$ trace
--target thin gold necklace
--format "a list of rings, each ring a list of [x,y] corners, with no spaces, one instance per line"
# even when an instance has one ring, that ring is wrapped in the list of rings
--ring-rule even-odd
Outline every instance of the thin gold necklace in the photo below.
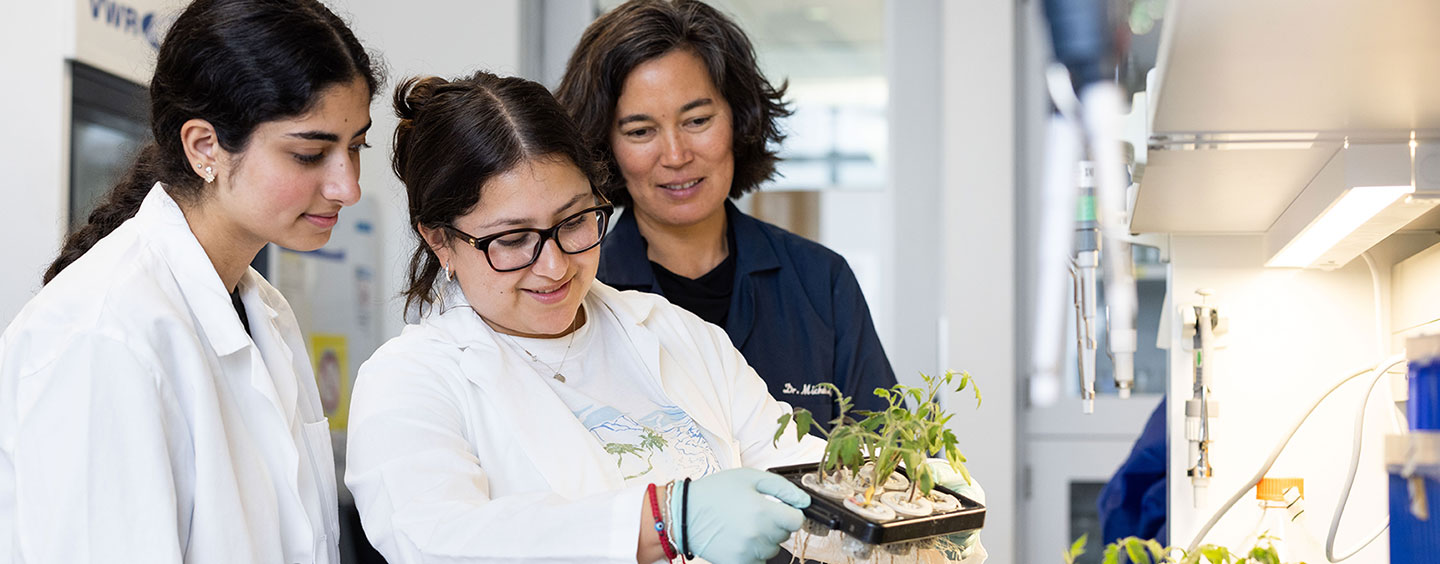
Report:
[[[552,367],[526,348],[517,340],[513,336],[506,334],[507,338],[529,356],[531,360],[544,366],[553,372],[552,378],[562,383],[566,383],[566,378],[561,372],[570,352],[577,331],[571,331],[565,352],[558,367]]]

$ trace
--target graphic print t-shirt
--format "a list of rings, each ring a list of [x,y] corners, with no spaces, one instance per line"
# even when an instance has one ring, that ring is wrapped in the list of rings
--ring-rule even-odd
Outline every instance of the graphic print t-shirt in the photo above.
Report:
[[[660,483],[683,477],[697,478],[720,470],[712,448],[690,416],[667,399],[612,313],[602,305],[586,302],[587,321],[573,336],[550,339],[513,338],[521,356],[531,363],[544,380],[611,457],[628,483]],[[557,372],[563,375],[564,383],[551,376]],[[531,360],[532,353],[539,361]]]

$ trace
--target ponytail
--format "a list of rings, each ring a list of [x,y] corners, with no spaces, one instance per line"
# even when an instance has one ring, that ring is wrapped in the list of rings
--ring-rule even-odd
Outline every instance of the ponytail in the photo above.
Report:
[[[50,265],[42,277],[42,285],[50,282],[64,269],[83,255],[101,239],[112,232],[128,219],[134,216],[153,185],[158,181],[198,183],[198,178],[184,179],[166,179],[173,174],[163,162],[164,157],[158,145],[151,141],[144,146],[125,176],[113,187],[102,202],[88,216],[86,224],[67,237],[57,258]]]

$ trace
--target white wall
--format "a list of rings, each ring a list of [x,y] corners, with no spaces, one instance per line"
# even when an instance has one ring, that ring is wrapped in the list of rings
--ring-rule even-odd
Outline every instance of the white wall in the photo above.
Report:
[[[0,170],[5,170],[5,179],[0,184],[0,241],[6,242],[0,246],[0,325],[6,325],[40,286],[40,276],[56,254],[64,233],[66,168],[69,92],[64,59],[68,34],[55,32],[70,27],[74,5],[67,2],[18,2],[7,6],[6,19],[12,23],[11,29],[0,35],[0,76],[8,77],[0,91],[0,107],[6,108],[4,134],[0,136]]]
[[[900,383],[920,386],[919,371],[933,374],[948,368],[967,368],[960,358],[954,366],[942,366],[939,325],[943,266],[942,251],[934,242],[940,237],[942,214],[940,203],[944,195],[942,129],[935,115],[944,111],[941,78],[947,62],[941,47],[944,28],[939,17],[943,3],[937,0],[892,1],[887,4],[886,51],[887,60],[889,145],[887,166],[888,185],[881,194],[851,193],[826,194],[826,222],[842,197],[849,202],[850,217],[845,219],[851,238],[861,235],[871,237],[881,293],[866,296],[875,313],[876,326]],[[863,275],[862,265],[856,265],[857,275]]]
[[[963,395],[948,402],[971,469],[986,489],[989,504],[982,538],[989,551],[991,564],[1009,564],[1020,561],[1016,558],[1016,454],[1017,386],[1015,354],[1016,269],[1015,220],[1016,173],[1015,54],[1016,6],[1014,2],[944,2],[942,10],[943,52],[943,136],[941,141],[943,165],[942,225],[939,240],[943,266],[940,295],[948,325],[948,341],[941,344],[950,366],[966,368],[977,377],[986,400],[978,411],[968,408]],[[911,298],[929,303],[936,298],[924,295]]]
[[[418,75],[458,76],[480,69],[513,76],[520,70],[520,0],[496,0],[484,2],[464,2],[368,0],[333,0],[331,5],[349,21],[361,41],[388,64],[389,79],[383,90],[377,94],[371,112],[374,123],[367,138],[373,148],[362,154],[362,197],[373,201],[378,211],[378,230],[382,244],[379,290],[382,341],[398,334],[403,326],[403,281],[415,240],[409,227],[404,187],[391,171],[390,158],[396,121],[391,101],[394,87],[407,77]]]
[[[1170,518],[1171,544],[1185,546],[1228,496],[1252,476],[1284,433],[1324,391],[1347,375],[1376,363],[1380,358],[1370,273],[1360,258],[1336,272],[1264,268],[1263,236],[1173,236],[1171,242],[1173,273],[1170,296],[1175,307],[1196,303],[1195,289],[1213,289],[1212,301],[1229,320],[1229,331],[1211,362],[1217,373],[1213,398],[1221,403],[1212,451],[1215,472],[1204,507],[1194,508],[1191,483],[1184,473],[1188,467],[1183,400],[1190,398],[1192,373],[1189,354],[1181,351],[1177,325],[1161,329],[1172,334],[1169,418]],[[1322,544],[1346,472],[1356,408],[1369,378],[1356,378],[1319,407],[1279,459],[1270,476],[1304,478],[1309,532]],[[1361,462],[1336,549],[1348,550],[1387,518],[1385,475],[1382,456],[1384,434],[1391,431],[1384,382],[1370,401]],[[1238,549],[1260,517],[1252,490],[1219,523],[1205,541]],[[1373,250],[1380,267],[1382,295],[1388,296],[1390,266],[1434,241],[1432,237],[1395,237]],[[1389,547],[1383,536],[1353,560],[1359,562],[1385,562]],[[1304,553],[1296,556],[1310,562],[1324,561],[1323,553]]]

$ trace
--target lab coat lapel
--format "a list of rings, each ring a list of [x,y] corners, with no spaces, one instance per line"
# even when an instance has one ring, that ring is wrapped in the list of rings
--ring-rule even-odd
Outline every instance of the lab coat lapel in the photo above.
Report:
[[[265,359],[269,355],[273,364],[283,359],[287,368],[292,355],[275,326],[276,312],[260,299],[253,269],[248,269],[239,286],[244,306],[253,331],[254,341],[240,321],[231,299],[208,256],[190,229],[182,211],[158,182],[148,194],[135,218],[153,243],[166,249],[160,254],[165,258],[187,304],[192,309],[194,321],[218,357],[226,378],[243,378],[278,411],[279,421],[290,422],[294,412],[296,391],[288,386],[277,387]]]
[[[592,435],[543,380],[542,376],[514,350],[501,341],[501,337],[470,308],[457,284],[450,283],[442,292],[441,304],[433,321],[447,332],[464,351],[461,369],[466,379],[479,388],[488,406],[496,411],[505,428],[553,490],[563,496],[573,499],[603,491],[611,491],[624,488],[623,476]]]
[[[158,182],[147,195],[134,219],[149,241],[164,250],[159,255],[164,257],[186,303],[192,311],[193,321],[214,352],[224,379],[239,385],[241,378],[278,412],[278,417],[255,417],[256,437],[290,437],[297,392],[293,375],[277,384],[271,373],[283,375],[293,371],[293,353],[280,334],[276,324],[278,314],[259,294],[259,275],[249,269],[238,286],[254,336],[247,334],[234,308],[231,298],[208,256],[195,237],[179,207]],[[267,456],[278,456],[285,474],[274,477],[293,496],[299,496],[298,453],[294,440],[265,440],[261,452]]]
[[[731,307],[726,325],[726,331],[736,349],[742,349],[752,332],[756,318],[755,294],[758,276],[764,272],[779,269],[781,265],[769,239],[764,235],[758,221],[740,212],[730,201],[725,202],[728,223],[735,233],[735,248],[730,250],[736,255],[736,276],[732,291]]]
[[[239,289],[250,327],[253,345],[247,348],[249,360],[249,384],[276,412],[276,416],[257,418],[256,424],[268,427],[261,435],[277,438],[264,446],[266,456],[275,456],[282,474],[273,478],[287,492],[297,499],[301,498],[299,448],[295,439],[297,426],[310,420],[301,420],[297,411],[297,402],[301,376],[311,377],[309,371],[297,372],[294,363],[294,353],[284,339],[279,327],[280,313],[261,296],[259,285],[262,279],[253,269],[249,269],[241,281]],[[297,539],[312,535],[314,530],[302,526],[293,532]],[[281,436],[292,440],[278,440]]]
[[[207,340],[217,356],[225,357],[251,344],[235,311],[229,295],[208,256],[195,237],[178,205],[164,190],[158,182],[147,195],[132,221],[137,221],[141,233],[152,244],[164,250],[160,254],[166,261],[186,303],[190,307],[198,330]]]
[[[281,421],[294,422],[298,392],[297,381],[293,364],[294,358],[293,352],[281,334],[278,325],[279,312],[261,298],[257,284],[259,274],[250,269],[242,281],[241,296],[250,324],[251,334],[255,346],[251,350],[250,385],[269,401],[278,412]]]

